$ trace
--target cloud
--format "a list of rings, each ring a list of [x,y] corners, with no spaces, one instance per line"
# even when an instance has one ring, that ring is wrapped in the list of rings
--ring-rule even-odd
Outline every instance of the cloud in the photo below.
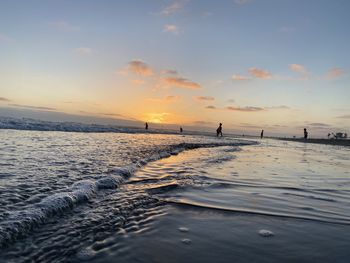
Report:
[[[308,126],[311,126],[320,128],[331,127],[331,125],[323,123],[309,123]]]
[[[290,64],[289,67],[291,70],[302,75],[304,76],[302,77],[307,77],[308,73],[309,74],[307,70],[303,65],[299,64]]]
[[[235,4],[242,5],[244,5],[250,2],[252,0],[234,0]]]
[[[55,108],[48,107],[36,106],[27,105],[15,104],[9,104],[9,106],[24,108],[32,109],[41,110],[54,111],[58,110]]]
[[[166,101],[176,101],[180,99],[180,97],[178,96],[171,95],[167,96],[163,99]]]
[[[133,73],[137,75],[144,76],[150,76],[154,75],[154,72],[152,68],[146,63],[141,60],[134,60],[129,62],[127,68],[126,67],[127,72],[129,72]]]
[[[263,69],[255,68],[253,67],[248,70],[251,75],[257,78],[264,79],[270,79],[272,78],[272,74],[269,72]]]
[[[204,107],[207,109],[217,109],[215,106],[211,105]]]
[[[12,101],[4,97],[0,97],[0,102],[9,102]]]
[[[337,118],[346,119],[350,119],[350,115],[342,115],[340,116],[335,117]]]
[[[234,103],[236,101],[233,99],[228,99],[227,102],[230,103]]]
[[[190,89],[200,89],[201,87],[201,85],[197,83],[192,81],[185,78],[177,77],[166,77],[161,79],[164,85],[172,86],[181,88]]]
[[[163,29],[163,32],[167,32],[172,33],[177,35],[178,33],[179,35],[179,29],[176,25],[172,24],[166,24]]]
[[[333,68],[329,70],[326,76],[329,79],[335,79],[340,77],[345,74],[344,70],[341,68]]]
[[[76,48],[74,51],[80,55],[89,55],[93,53],[93,50],[91,48],[85,47],[78,47],[80,48]]]
[[[244,76],[237,74],[235,74],[231,76],[232,80],[240,80],[238,81],[243,80],[249,80],[250,78],[246,76]]]
[[[162,15],[172,15],[181,11],[184,7],[187,1],[183,0],[184,1],[176,0],[168,6],[165,7],[161,12]]]
[[[208,96],[199,96],[195,97],[197,100],[202,101],[213,101],[216,99],[214,97]]]
[[[285,105],[281,105],[279,106],[275,106],[265,107],[265,109],[289,109],[291,108]]]
[[[116,113],[99,113],[99,115],[109,116],[118,117],[123,117],[124,119],[124,116],[120,114]]]
[[[56,21],[58,22],[54,22],[50,23],[50,25],[58,30],[66,32],[75,32],[80,30],[80,28],[76,26],[72,25],[65,21]]]
[[[264,111],[265,109],[265,108],[249,106],[243,107],[237,107],[230,106],[226,107],[227,110],[234,111],[249,112],[253,112]]]

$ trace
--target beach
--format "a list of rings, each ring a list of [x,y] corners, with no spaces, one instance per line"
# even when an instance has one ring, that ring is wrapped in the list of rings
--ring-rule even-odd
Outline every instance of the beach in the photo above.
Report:
[[[74,133],[1,130],[2,148],[0,187],[2,193],[0,227],[0,262],[24,262],[28,261],[55,262],[211,262],[269,262],[292,261],[308,262],[312,260],[346,262],[349,256],[348,245],[350,241],[349,186],[350,174],[349,148],[273,140],[247,140],[202,136],[150,134]]]

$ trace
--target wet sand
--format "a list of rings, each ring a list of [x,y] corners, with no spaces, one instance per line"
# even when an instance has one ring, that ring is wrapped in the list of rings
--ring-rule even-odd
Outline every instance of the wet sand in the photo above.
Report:
[[[302,138],[277,138],[275,139],[287,141],[291,141],[305,143],[323,144],[328,145],[348,146],[350,146],[350,140],[346,139],[307,139],[306,140]]]

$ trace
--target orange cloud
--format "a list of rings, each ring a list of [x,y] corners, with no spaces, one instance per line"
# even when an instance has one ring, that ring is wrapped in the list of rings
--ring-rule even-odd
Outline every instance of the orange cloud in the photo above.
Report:
[[[327,78],[330,79],[335,79],[340,77],[345,74],[344,70],[341,68],[334,68],[330,70],[329,70],[327,74]]]
[[[257,78],[264,79],[270,79],[272,78],[272,74],[269,72],[265,70],[256,68],[252,67],[254,68],[250,68],[249,71],[250,74]]]
[[[195,97],[197,100],[204,101],[211,101],[215,100],[215,98],[210,96],[199,96]]]
[[[127,70],[137,75],[144,76],[150,76],[154,75],[154,72],[152,68],[146,63],[140,60],[134,60],[128,63],[128,65]]]
[[[304,75],[305,78],[308,74],[309,74],[307,70],[303,65],[299,64],[290,64],[289,67],[291,70],[300,74]]]
[[[200,89],[201,87],[201,85],[197,83],[187,79],[179,77],[166,77],[162,79],[163,84],[166,85],[171,86],[188,89]]]
[[[232,77],[232,80],[249,80],[250,78],[246,76],[243,76],[238,74],[234,74]]]

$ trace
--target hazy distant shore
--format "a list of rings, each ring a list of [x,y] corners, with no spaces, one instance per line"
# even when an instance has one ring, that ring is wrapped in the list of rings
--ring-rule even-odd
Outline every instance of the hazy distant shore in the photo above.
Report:
[[[305,143],[323,144],[330,145],[346,146],[350,146],[350,140],[346,139],[306,139],[306,140],[302,138],[277,138],[275,139],[287,141],[291,141]]]

